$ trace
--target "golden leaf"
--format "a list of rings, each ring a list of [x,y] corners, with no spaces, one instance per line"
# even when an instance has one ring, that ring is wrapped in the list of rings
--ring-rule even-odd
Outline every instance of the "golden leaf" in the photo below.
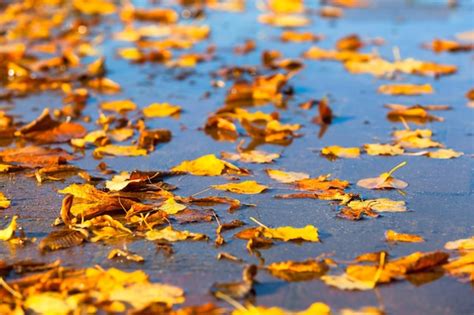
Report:
[[[75,309],[74,305],[70,305],[64,295],[60,293],[54,292],[42,292],[40,293],[36,293],[28,296],[25,302],[25,308],[37,314],[52,314],[59,315],[63,314],[66,315],[71,313]]]
[[[380,144],[365,144],[364,147],[368,155],[384,155],[391,156],[400,155],[404,153],[404,149],[399,146],[400,145]]]
[[[264,225],[255,219],[251,217],[252,220],[258,224],[263,228],[263,236],[267,238],[278,239],[285,241],[300,241],[319,242],[318,229],[312,225],[308,225],[302,228],[297,228],[289,226],[285,226],[274,228],[270,228]]]
[[[0,193],[0,209],[5,209],[9,207],[11,203],[5,195],[1,192]]]
[[[232,183],[217,185],[212,185],[211,187],[218,190],[223,190],[232,192],[240,194],[258,194],[262,192],[268,188],[268,186],[263,185],[259,184],[255,181],[244,181],[242,182],[236,183]]]
[[[260,23],[272,25],[272,26],[290,28],[306,26],[306,25],[310,24],[310,20],[303,15],[289,14],[276,14],[270,13],[268,14],[263,14],[258,17],[258,20]]]
[[[153,230],[146,232],[145,236],[147,240],[153,241],[158,240],[164,240],[172,242],[178,241],[191,240],[203,240],[207,239],[207,236],[199,233],[194,233],[187,231],[179,231],[175,230],[170,226],[167,227],[160,230]]]
[[[329,175],[325,176],[321,176],[317,178],[311,178],[299,180],[295,182],[296,187],[301,190],[320,191],[326,191],[331,189],[335,189],[342,190],[349,186],[349,182],[342,180],[336,179],[328,180]]]
[[[469,250],[474,250],[474,235],[473,237],[464,239],[461,239],[454,241],[447,242],[444,247],[449,250],[454,250],[454,249],[462,251],[464,250],[471,251]]]
[[[309,259],[302,262],[291,261],[286,261],[271,263],[266,267],[270,272],[274,276],[287,281],[295,281],[310,280],[319,277],[325,273],[329,268],[325,262],[321,261],[317,261],[313,259]]]
[[[129,111],[135,110],[138,107],[135,103],[130,100],[112,100],[114,101],[110,101],[101,103],[100,108],[105,111],[111,111],[119,113],[123,113]]]
[[[345,273],[340,275],[325,275],[321,277],[321,280],[327,284],[327,285],[335,287],[342,290],[370,290],[374,288],[374,282],[361,281],[350,277]]]
[[[18,216],[13,216],[9,225],[4,229],[0,230],[0,240],[3,241],[7,241],[11,239],[14,235],[15,231],[17,227],[17,220]]]
[[[309,175],[305,173],[297,172],[287,172],[279,170],[273,169],[267,169],[266,172],[268,176],[277,181],[284,183],[291,183],[300,180],[309,178]]]
[[[399,233],[392,230],[387,230],[385,233],[385,237],[387,241],[392,242],[424,242],[424,239],[420,236],[412,234],[409,234]]]
[[[127,260],[137,262],[144,262],[144,258],[143,257],[136,254],[131,253],[131,252],[119,249],[113,249],[108,253],[107,258],[110,259],[120,258],[124,258]]]
[[[356,158],[360,156],[360,149],[356,147],[351,147],[347,148],[338,146],[330,146],[322,149],[321,152],[324,155],[339,157],[346,158]]]
[[[166,103],[154,103],[152,104],[142,110],[145,117],[151,118],[160,117],[165,117],[172,116],[180,112],[182,107],[173,105]]]
[[[186,206],[182,204],[176,202],[176,200],[172,197],[171,197],[162,202],[164,203],[160,205],[159,210],[161,210],[167,213],[168,214],[175,214],[187,208],[186,207]]]
[[[184,292],[181,288],[167,284],[153,283],[134,283],[129,286],[122,288],[113,289],[110,293],[109,298],[110,301],[117,301],[129,303],[134,309],[139,310],[143,309],[153,303],[163,303],[170,306],[176,304],[183,303],[185,299],[184,296]]]
[[[103,155],[124,156],[146,156],[147,154],[147,150],[138,147],[133,145],[128,146],[124,146],[114,145],[110,144],[105,146],[99,147],[95,149],[93,154],[99,157],[102,157]]]
[[[430,94],[434,92],[434,90],[431,85],[427,84],[422,85],[410,84],[393,84],[391,85],[383,85],[378,88],[378,92],[383,94],[400,95],[413,95],[426,94]]]
[[[263,164],[264,163],[272,163],[276,159],[280,157],[280,154],[276,153],[268,153],[263,151],[255,150],[250,150],[252,151],[247,151],[235,153],[229,152],[221,152],[222,158],[230,160],[238,160],[242,162]]]
[[[240,168],[230,163],[223,160],[219,159],[213,154],[209,154],[201,157],[197,159],[189,161],[184,161],[180,164],[172,168],[172,171],[180,171],[189,173],[193,175],[202,176],[216,176],[224,174],[242,174],[240,175],[248,174],[248,171]]]
[[[463,154],[462,152],[458,152],[451,149],[438,149],[440,150],[432,151],[425,154],[430,158],[441,159],[447,159],[456,158],[462,156]]]
[[[402,162],[389,171],[390,172],[380,174],[379,177],[373,178],[362,179],[357,182],[358,186],[369,189],[405,189],[408,185],[407,183],[401,180],[396,179],[391,176],[395,171],[402,167],[406,165],[406,162]]]
[[[377,198],[379,199],[357,200],[353,200],[348,203],[348,207],[355,209],[359,209],[368,208],[377,212],[403,212],[407,211],[407,209],[404,201],[396,201],[386,198]]]

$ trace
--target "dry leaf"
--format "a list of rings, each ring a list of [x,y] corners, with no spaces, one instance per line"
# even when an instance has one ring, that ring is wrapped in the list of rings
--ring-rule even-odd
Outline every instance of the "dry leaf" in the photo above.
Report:
[[[401,155],[404,153],[404,149],[399,146],[400,145],[380,144],[364,144],[364,148],[366,151],[368,155],[375,155],[392,156]]]
[[[1,191],[0,194],[0,209],[5,209],[9,207],[11,203],[11,202]]]
[[[377,212],[403,212],[407,211],[407,209],[404,201],[395,201],[390,199],[384,198],[377,198],[379,199],[357,200],[353,200],[348,203],[348,207],[355,209],[359,209],[368,208]]]
[[[329,268],[327,264],[323,261],[318,261],[313,259],[309,259],[303,262],[289,261],[277,262],[269,264],[266,268],[274,276],[281,279],[288,281],[299,281],[310,280],[318,278],[327,272]]]
[[[139,263],[144,262],[144,258],[143,257],[128,251],[119,249],[112,249],[107,256],[108,259],[119,259],[123,258],[130,261],[139,262]]]

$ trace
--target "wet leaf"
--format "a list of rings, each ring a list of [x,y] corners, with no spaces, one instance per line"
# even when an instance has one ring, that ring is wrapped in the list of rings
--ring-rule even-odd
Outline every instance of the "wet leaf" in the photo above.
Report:
[[[6,228],[0,230],[0,241],[7,241],[13,238],[14,235],[17,228],[17,220],[18,216],[13,216],[10,223],[9,224]]]
[[[260,164],[267,163],[271,163],[280,157],[280,154],[274,153],[268,153],[263,151],[255,150],[247,151],[235,153],[229,152],[221,152],[222,158],[229,160],[239,161],[249,163],[255,163]]]
[[[155,103],[151,104],[147,107],[143,109],[143,113],[147,118],[164,117],[172,116],[177,114],[181,111],[181,107],[180,106],[172,105],[168,103]]]
[[[79,230],[65,229],[58,231],[54,231],[49,234],[40,242],[39,247],[40,251],[53,251],[57,250],[71,247],[79,245],[83,243],[88,237],[88,233],[84,230]]]
[[[211,154],[200,157],[197,160],[185,161],[171,169],[173,171],[177,171],[191,173],[189,174],[200,176],[216,176],[224,174],[236,174],[245,175],[249,173],[247,170],[239,168],[232,164],[223,160],[218,159],[215,155]]]
[[[101,157],[105,155],[120,156],[146,156],[147,154],[147,150],[140,148],[136,146],[125,146],[115,145],[109,144],[111,145],[108,145],[96,148],[93,153],[96,156]]]
[[[101,103],[100,108],[105,111],[111,111],[119,113],[123,113],[134,110],[138,107],[135,103],[130,100],[112,100],[114,101],[110,101]]]
[[[373,178],[362,179],[357,182],[358,186],[369,189],[403,189],[409,185],[405,182],[392,177],[393,173],[400,168],[406,165],[406,162],[402,162],[387,173],[382,173],[379,177]]]
[[[323,261],[319,261],[311,259],[302,262],[292,261],[285,261],[272,263],[267,266],[266,269],[269,270],[272,275],[278,278],[288,281],[302,281],[309,280],[317,278],[321,276],[327,272],[329,268],[327,264]]]
[[[353,200],[348,203],[348,207],[355,209],[359,209],[368,208],[377,212],[403,212],[407,211],[406,205],[404,201],[397,201],[385,198],[377,198],[379,199],[357,200]]]
[[[285,241],[300,241],[319,242],[318,229],[312,225],[308,225],[301,228],[297,228],[289,226],[283,226],[275,228],[270,228],[253,219],[254,221],[258,223],[263,230],[263,234],[266,238],[277,239]]]
[[[236,183],[232,183],[217,185],[212,185],[211,187],[218,190],[222,190],[240,194],[258,194],[262,192],[267,189],[268,189],[268,186],[263,185],[259,184],[255,181],[244,181],[242,182]]]
[[[447,242],[444,247],[445,248],[449,250],[458,250],[462,251],[467,250],[467,251],[474,250],[474,235],[473,237],[464,239],[461,239],[454,241]]]
[[[347,147],[333,146],[328,146],[330,147],[326,147],[321,150],[321,154],[328,156],[346,158],[356,158],[360,156],[360,149],[356,147],[351,147],[345,148]]]
[[[404,149],[399,146],[400,145],[380,144],[365,144],[364,147],[368,155],[375,155],[392,156],[401,155],[404,153]]]
[[[145,236],[147,240],[153,241],[160,240],[164,240],[172,242],[178,241],[191,240],[206,240],[208,236],[198,233],[194,233],[187,231],[179,231],[175,230],[170,226],[167,227],[160,230],[153,230],[146,232]]]
[[[266,174],[267,172],[268,176],[277,181],[284,183],[292,183],[296,181],[309,178],[309,175],[305,173],[297,172],[287,172],[279,170],[273,169],[266,169]]]
[[[119,249],[112,249],[107,256],[108,259],[123,259],[135,262],[140,262],[138,263],[144,262],[144,258],[143,257],[128,251]]]
[[[387,230],[385,233],[385,237],[386,241],[393,242],[424,242],[424,239],[420,236],[412,234],[399,233],[392,230]]]
[[[1,191],[0,194],[0,209],[5,209],[9,207],[11,203],[11,202]]]
[[[378,91],[383,94],[400,95],[411,95],[430,94],[434,92],[434,90],[431,85],[427,84],[422,85],[410,84],[394,84],[390,85],[383,85],[379,87]]]

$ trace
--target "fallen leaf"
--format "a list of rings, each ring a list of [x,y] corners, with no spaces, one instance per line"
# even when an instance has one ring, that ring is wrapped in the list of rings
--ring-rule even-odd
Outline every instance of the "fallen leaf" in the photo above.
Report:
[[[280,157],[280,154],[274,153],[268,153],[263,151],[255,150],[250,150],[252,151],[247,151],[235,153],[227,152],[221,152],[221,157],[228,160],[239,161],[249,163],[256,163],[260,164],[267,163],[271,163]]]
[[[135,103],[130,100],[113,100],[115,101],[110,101],[101,103],[100,108],[105,111],[111,111],[119,113],[123,113],[134,110],[138,107]]]
[[[17,228],[17,220],[18,216],[13,216],[10,223],[9,224],[5,229],[0,230],[0,240],[3,241],[7,241],[11,239],[14,235]]]
[[[247,170],[239,168],[232,164],[223,160],[218,159],[215,155],[211,154],[200,157],[195,160],[188,161],[184,161],[180,164],[172,168],[172,171],[178,171],[190,173],[190,174],[200,176],[216,176],[224,174],[236,174],[245,175],[249,173]]]
[[[360,156],[360,149],[356,147],[351,147],[345,148],[347,147],[333,146],[328,146],[330,147],[325,147],[321,150],[321,154],[328,156],[336,157],[349,158],[356,158]]]
[[[422,85],[410,84],[394,84],[390,85],[383,85],[378,88],[378,92],[383,94],[400,95],[411,95],[430,94],[434,92],[434,90],[431,85],[427,84]]]
[[[348,207],[355,209],[368,208],[377,212],[403,212],[407,211],[407,209],[404,201],[395,201],[390,199],[384,198],[377,198],[379,199],[357,200],[353,200],[348,203]]]
[[[392,177],[393,173],[400,168],[406,165],[406,162],[403,162],[391,169],[389,172],[380,174],[379,177],[373,178],[362,179],[357,182],[358,186],[369,189],[404,189],[409,185],[405,182]]]
[[[65,230],[54,231],[49,234],[40,242],[39,247],[40,251],[53,251],[57,250],[71,247],[79,245],[83,243],[88,237],[87,231],[83,230],[63,229]]]
[[[143,257],[128,251],[123,250],[119,249],[112,249],[107,256],[108,259],[119,259],[123,258],[130,261],[139,262],[139,263],[144,262],[144,258]]]
[[[115,145],[109,144],[111,145],[107,145],[100,147],[96,148],[93,153],[96,156],[101,157],[105,155],[120,156],[146,156],[147,154],[147,150],[132,145],[130,146],[123,146]]]
[[[147,107],[143,109],[143,113],[147,118],[166,117],[172,116],[177,114],[181,111],[181,107],[180,106],[172,105],[168,103],[155,103],[151,104]]]
[[[303,281],[318,278],[327,272],[329,268],[327,264],[323,261],[318,261],[313,259],[309,259],[301,262],[293,261],[285,261],[272,263],[267,266],[266,269],[269,270],[272,275],[278,278],[288,281]]]
[[[401,155],[404,153],[404,149],[399,146],[400,145],[380,144],[364,144],[364,148],[366,151],[368,155],[375,155],[392,156]]]
[[[385,235],[386,241],[393,242],[424,242],[423,238],[417,235],[411,234],[399,233],[392,230],[386,230]]]
[[[179,231],[175,230],[170,226],[167,227],[160,230],[152,230],[148,231],[145,235],[146,239],[151,241],[162,240],[170,241],[171,242],[189,240],[206,240],[208,236],[198,233],[194,233],[187,231]]]
[[[456,250],[465,251],[463,250],[469,251],[474,250],[474,235],[473,237],[464,239],[461,239],[454,241],[447,242],[444,247],[445,248],[449,250]]]
[[[11,203],[11,202],[1,191],[0,194],[0,209],[5,209],[9,207]]]
[[[309,175],[305,173],[297,172],[287,172],[279,170],[273,169],[266,169],[266,172],[270,178],[271,178],[282,183],[292,183],[296,181],[309,178]]]
[[[458,152],[451,149],[439,149],[439,150],[428,152],[426,154],[429,158],[440,159],[450,159],[459,157],[463,155],[463,153],[462,152]]]
[[[263,185],[259,184],[255,181],[245,181],[237,183],[232,183],[217,185],[212,185],[211,187],[218,190],[222,190],[229,191],[234,193],[243,194],[258,194],[262,192],[268,188],[268,186]]]

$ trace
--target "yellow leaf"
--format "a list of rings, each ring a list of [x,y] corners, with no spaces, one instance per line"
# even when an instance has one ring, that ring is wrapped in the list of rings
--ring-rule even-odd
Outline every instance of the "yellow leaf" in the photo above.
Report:
[[[289,226],[285,226],[274,228],[268,228],[264,230],[264,236],[269,238],[280,239],[284,241],[295,240],[301,240],[313,242],[319,242],[318,229],[312,225],[308,225],[302,228],[296,228]]]
[[[387,230],[385,233],[385,237],[387,241],[394,242],[424,242],[424,239],[418,235],[410,234],[399,233],[392,230]]]
[[[258,194],[267,189],[268,187],[264,185],[259,184],[255,181],[242,181],[244,182],[235,183],[231,183],[219,185],[212,185],[213,188],[219,190],[223,190],[232,192],[240,194]]]
[[[153,230],[146,232],[146,239],[151,241],[160,240],[166,240],[172,242],[176,241],[193,240],[203,240],[207,239],[207,236],[199,233],[194,233],[187,231],[178,231],[174,230],[171,226],[165,228],[160,230]]]
[[[400,155],[404,153],[404,149],[399,146],[400,145],[380,144],[365,144],[364,147],[368,155],[386,155],[391,156]]]
[[[357,200],[353,200],[348,203],[348,207],[354,209],[358,209],[369,208],[377,212],[403,212],[407,211],[407,209],[404,201],[396,201],[386,198],[377,198],[379,199]]]
[[[176,202],[174,198],[173,197],[169,197],[159,208],[159,210],[161,210],[167,213],[168,214],[175,214],[187,208],[186,207],[186,206],[182,204]]]
[[[166,117],[174,115],[180,112],[181,111],[181,107],[179,106],[171,105],[167,103],[155,103],[151,104],[147,107],[143,109],[143,113],[146,117],[150,118],[161,117]]]
[[[410,84],[394,84],[390,85],[383,85],[379,87],[378,91],[383,94],[400,95],[409,95],[430,94],[434,92],[434,91],[431,85],[427,84],[422,85]]]
[[[101,103],[100,108],[105,111],[113,111],[119,113],[121,113],[134,110],[138,107],[137,106],[136,104],[130,100],[113,100],[115,101],[110,101]]]
[[[440,159],[447,159],[456,158],[461,156],[464,154],[461,152],[457,152],[451,149],[438,149],[440,150],[429,152],[426,155],[431,158]]]
[[[289,28],[292,27],[301,27],[307,25],[311,22],[309,19],[302,15],[292,14],[275,14],[272,13],[268,14],[263,14],[259,16],[258,20],[260,23],[272,25],[273,26]]]
[[[326,272],[329,268],[325,262],[319,261],[313,259],[309,259],[303,262],[291,261],[292,260],[287,261],[277,262],[269,264],[266,268],[270,271],[273,276],[280,278],[287,281],[293,281],[308,280],[313,279],[322,275]]]
[[[255,306],[251,305],[245,308],[240,308],[233,311],[231,315],[330,315],[331,311],[328,305],[320,302],[316,302],[311,305],[305,310],[301,311],[290,311],[277,307],[269,307]]]
[[[0,209],[4,209],[9,207],[11,202],[7,198],[1,191],[0,194]]]
[[[111,145],[107,145],[105,146],[99,147],[94,150],[94,155],[96,155],[100,157],[104,155],[125,156],[146,156],[148,152],[144,149],[140,148],[136,146],[127,146]]]
[[[176,304],[183,303],[185,299],[184,296],[184,292],[181,288],[167,284],[153,283],[135,283],[124,288],[118,288],[110,292],[109,301],[118,301],[128,303],[136,310],[141,310],[153,303],[163,303],[169,306]]]
[[[98,14],[101,15],[107,15],[112,14],[116,11],[116,7],[112,2],[105,0],[74,0],[73,4],[76,9],[85,14],[92,15]]]
[[[334,156],[338,157],[349,158],[356,158],[360,156],[360,149],[356,147],[352,147],[346,148],[338,146],[330,146],[322,149],[321,152],[324,155]]]
[[[11,221],[7,228],[0,230],[0,240],[5,241],[6,241],[10,240],[13,236],[17,227],[17,216],[13,216]]]
[[[472,238],[461,239],[454,241],[447,242],[444,247],[447,249],[452,250],[456,249],[459,250],[474,250],[474,236],[470,237]]]
[[[133,135],[134,133],[134,129],[130,128],[121,128],[117,129],[109,130],[107,134],[115,141],[120,142],[130,139]]]
[[[297,172],[287,172],[279,170],[273,169],[267,169],[266,171],[268,175],[268,176],[277,181],[284,183],[291,183],[300,180],[309,178],[309,175],[305,173]]]
[[[274,153],[268,153],[263,151],[255,150],[250,150],[252,151],[247,151],[235,153],[227,152],[221,152],[222,158],[230,160],[237,160],[248,163],[256,163],[260,164],[273,162],[276,159],[280,157],[280,154]]]
[[[408,185],[407,183],[401,180],[396,179],[391,176],[395,171],[402,167],[406,165],[406,162],[402,162],[391,170],[389,172],[380,174],[379,177],[362,179],[357,182],[357,185],[369,189],[405,189]]]
[[[342,290],[370,290],[374,288],[374,283],[371,281],[362,281],[349,277],[346,273],[339,275],[325,275],[321,277],[321,280],[327,284],[327,285],[335,287]]]
[[[84,148],[87,144],[91,143],[95,143],[101,139],[105,139],[106,137],[106,132],[103,130],[97,130],[89,132],[85,137],[81,138],[77,138],[71,139],[71,144],[76,147]]]
[[[239,174],[245,174],[249,173],[246,170],[238,168],[238,167],[230,163],[223,160],[219,159],[213,154],[209,154],[201,157],[197,159],[189,161],[184,161],[180,164],[171,169],[174,171],[180,171],[189,173],[193,175],[204,176],[217,176],[223,174],[230,174],[234,173]]]
[[[36,314],[54,315],[69,314],[73,311],[73,306],[68,304],[65,298],[62,294],[55,292],[43,292],[41,293],[35,293],[28,296],[25,302],[25,308],[32,311]]]

